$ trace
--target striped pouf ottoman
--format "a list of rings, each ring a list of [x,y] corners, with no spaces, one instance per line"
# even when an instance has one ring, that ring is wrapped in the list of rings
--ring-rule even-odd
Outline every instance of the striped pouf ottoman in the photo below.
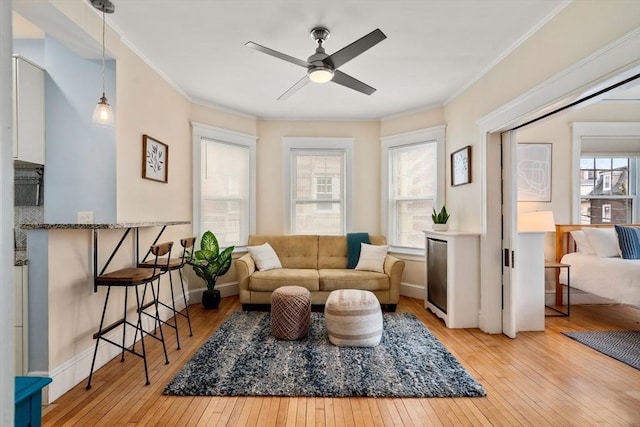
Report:
[[[271,299],[270,324],[271,334],[278,339],[287,340],[297,340],[307,336],[310,327],[311,307],[311,297],[308,289],[298,286],[284,286],[278,288],[272,292]]]
[[[326,326],[330,342],[336,346],[353,347],[373,347],[379,344],[382,336],[383,326],[382,312],[379,301],[372,292],[363,290],[345,289],[331,292],[326,302],[324,311]]]

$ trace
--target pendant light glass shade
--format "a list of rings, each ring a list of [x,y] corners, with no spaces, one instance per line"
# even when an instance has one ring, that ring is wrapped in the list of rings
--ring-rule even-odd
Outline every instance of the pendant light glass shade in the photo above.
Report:
[[[114,125],[114,115],[107,101],[107,99],[104,94],[100,99],[94,110],[93,116],[92,120],[95,125],[103,127],[109,127]]]
[[[113,13],[115,9],[114,5],[108,0],[91,0],[94,7],[102,12],[102,96],[99,101],[94,110],[92,120],[95,125],[102,127],[110,127],[114,125],[114,115],[112,111],[105,95],[105,13]]]

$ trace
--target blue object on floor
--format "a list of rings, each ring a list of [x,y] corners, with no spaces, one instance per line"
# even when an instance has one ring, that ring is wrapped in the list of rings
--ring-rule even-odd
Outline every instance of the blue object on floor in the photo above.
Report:
[[[15,427],[32,427],[41,426],[42,389],[53,381],[48,377],[17,376],[15,379]]]

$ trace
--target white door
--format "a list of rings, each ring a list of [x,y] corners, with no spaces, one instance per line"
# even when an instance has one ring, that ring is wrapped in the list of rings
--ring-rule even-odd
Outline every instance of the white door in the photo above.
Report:
[[[502,275],[503,295],[502,328],[503,333],[511,338],[516,338],[517,283],[516,270],[514,264],[517,260],[515,260],[517,235],[517,180],[516,135],[514,131],[508,131],[501,134],[502,145],[502,230],[503,234],[502,245]]]

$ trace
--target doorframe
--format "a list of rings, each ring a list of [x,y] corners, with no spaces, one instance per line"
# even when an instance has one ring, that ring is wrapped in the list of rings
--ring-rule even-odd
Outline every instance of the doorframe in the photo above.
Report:
[[[502,299],[501,278],[502,272],[501,255],[501,228],[496,230],[496,212],[501,212],[499,198],[492,197],[490,190],[497,188],[502,171],[496,168],[496,145],[500,140],[500,133],[526,123],[547,113],[568,105],[588,95],[640,72],[640,60],[637,55],[637,47],[640,43],[640,27],[598,51],[482,117],[476,123],[479,129],[481,164],[481,195],[484,202],[481,214],[481,277],[479,325],[480,329],[488,333],[502,333]],[[510,211],[518,211],[515,205]]]

